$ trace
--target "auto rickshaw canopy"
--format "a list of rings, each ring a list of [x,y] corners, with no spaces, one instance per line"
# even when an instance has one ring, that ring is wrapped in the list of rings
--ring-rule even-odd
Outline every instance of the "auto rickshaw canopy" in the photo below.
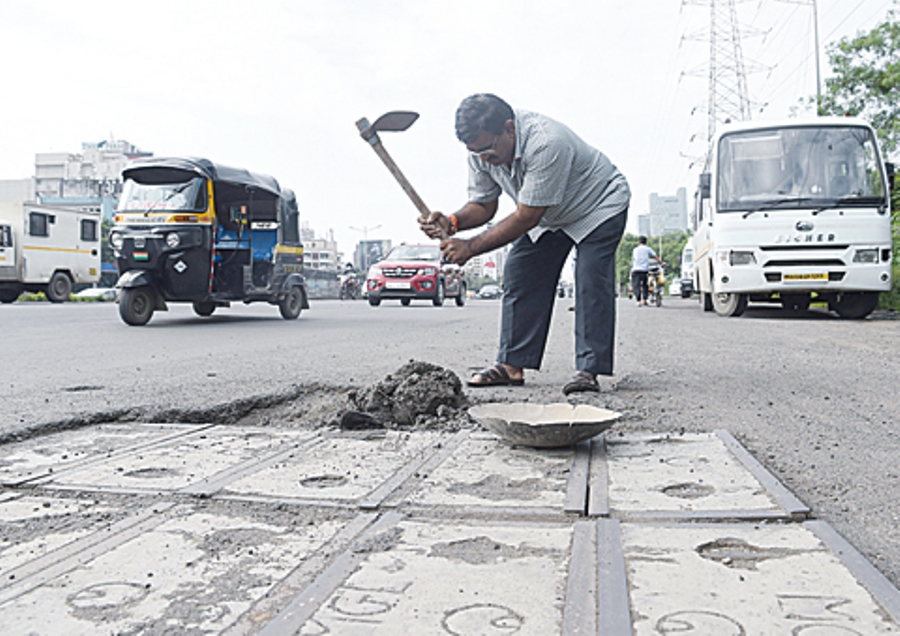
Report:
[[[278,197],[282,197],[282,190],[276,179],[268,175],[253,172],[240,168],[235,168],[216,163],[204,158],[186,157],[154,157],[136,160],[123,170],[123,180],[132,179],[140,183],[162,183],[175,177],[177,172],[185,172],[194,173],[207,178],[216,183],[226,183],[254,188],[268,192]]]

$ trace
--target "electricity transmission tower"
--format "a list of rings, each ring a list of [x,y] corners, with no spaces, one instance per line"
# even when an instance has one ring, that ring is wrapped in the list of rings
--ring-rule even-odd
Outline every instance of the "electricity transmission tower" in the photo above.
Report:
[[[714,136],[717,124],[729,121],[743,121],[751,119],[751,103],[747,83],[747,71],[741,44],[742,37],[749,34],[756,35],[762,32],[742,27],[738,22],[736,4],[747,0],[682,0],[682,5],[698,5],[708,7],[710,16],[708,31],[683,37],[687,40],[709,40],[709,58],[708,67],[684,72],[685,75],[708,75],[707,122],[707,147]]]

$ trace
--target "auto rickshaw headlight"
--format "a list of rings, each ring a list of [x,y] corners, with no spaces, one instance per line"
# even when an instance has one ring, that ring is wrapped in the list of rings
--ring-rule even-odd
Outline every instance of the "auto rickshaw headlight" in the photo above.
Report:
[[[169,248],[173,249],[178,247],[180,243],[180,237],[178,233],[174,232],[171,232],[166,235],[165,240]]]
[[[109,243],[112,248],[116,250],[121,250],[123,243],[123,237],[121,233],[117,232],[112,232],[109,236]]]

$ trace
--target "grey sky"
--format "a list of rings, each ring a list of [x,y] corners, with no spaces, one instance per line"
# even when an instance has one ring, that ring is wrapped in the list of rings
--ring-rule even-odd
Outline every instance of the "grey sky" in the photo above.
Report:
[[[707,28],[709,8],[670,0],[564,0],[553,2],[526,0],[254,1],[210,0],[136,2],[5,0],[0,5],[0,59],[4,60],[3,118],[0,122],[0,180],[30,176],[35,152],[79,151],[81,142],[121,137],[156,155],[194,155],[272,175],[298,193],[302,216],[321,236],[332,228],[342,250],[348,254],[367,226],[369,238],[389,238],[396,242],[424,240],[414,221],[417,212],[371,150],[359,138],[353,122],[394,109],[416,110],[422,118],[405,133],[382,135],[387,148],[431,209],[453,211],[465,201],[465,148],[454,138],[453,116],[460,99],[474,92],[495,92],[516,107],[539,111],[563,122],[610,157],[626,175],[634,191],[628,229],[635,232],[637,215],[647,211],[649,193],[673,194],[680,185],[692,190],[697,172],[682,155],[701,155],[706,128],[707,79],[682,73],[703,68],[709,54],[706,42],[681,39]],[[759,0],[738,5],[742,22],[768,34],[744,39],[744,59],[767,69],[748,76],[755,118],[784,117],[800,98],[816,92],[811,7],[777,0]],[[827,71],[825,43],[875,27],[893,5],[892,0],[818,0],[823,74]],[[512,211],[511,201],[503,199],[499,215]]]

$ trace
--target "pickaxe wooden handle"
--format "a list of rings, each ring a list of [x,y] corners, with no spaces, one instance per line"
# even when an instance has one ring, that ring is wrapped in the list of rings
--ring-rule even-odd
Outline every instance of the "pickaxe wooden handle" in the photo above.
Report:
[[[417,113],[402,111],[392,111],[381,116],[372,124],[365,118],[358,120],[356,124],[362,138],[367,141],[409,197],[419,211],[421,219],[426,220],[431,213],[429,209],[385,149],[378,135],[378,131],[399,131],[406,130],[418,117]],[[441,225],[436,225],[440,231],[442,240],[450,237]]]

